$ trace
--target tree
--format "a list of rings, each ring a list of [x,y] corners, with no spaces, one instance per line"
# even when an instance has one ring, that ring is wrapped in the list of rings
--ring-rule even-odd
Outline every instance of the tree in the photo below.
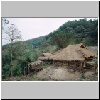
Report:
[[[10,75],[13,76],[12,67],[13,69],[13,44],[19,40],[21,39],[20,31],[18,30],[14,24],[9,25],[11,26],[5,27],[5,24],[9,24],[5,22],[9,22],[5,19],[2,19],[2,23],[5,23],[1,25],[3,26],[2,27],[3,33],[5,37],[3,37],[3,39],[8,40],[9,40],[10,46],[9,44],[10,50],[9,48],[10,56]]]
[[[4,18],[2,18],[2,31],[6,30],[5,29],[5,25],[9,24],[9,21]]]
[[[12,62],[13,58],[12,60],[13,56],[13,44],[16,40],[20,39],[20,35],[18,29],[14,26],[16,25],[12,24],[9,29],[7,33],[5,34],[8,34],[10,41],[11,44],[10,49],[11,63],[10,62],[11,70],[11,77],[13,75],[12,71],[13,63]]]

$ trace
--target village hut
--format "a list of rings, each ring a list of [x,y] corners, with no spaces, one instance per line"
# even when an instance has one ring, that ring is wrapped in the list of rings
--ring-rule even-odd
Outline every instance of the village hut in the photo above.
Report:
[[[30,70],[34,70],[35,72],[40,70],[44,68],[41,66],[43,63],[43,61],[47,61],[52,54],[50,53],[42,53],[40,57],[38,57],[37,61],[29,63],[28,66],[28,67]]]
[[[38,60],[45,61],[49,60],[49,57],[53,54],[49,53],[42,53],[40,57],[38,57]]]
[[[49,60],[52,60],[53,62],[53,64],[63,64],[61,65],[66,64],[69,66],[73,65],[76,66],[81,66],[81,68],[84,67],[86,67],[86,63],[87,61],[91,61],[92,59],[97,57],[97,54],[94,52],[86,48],[86,46],[85,46],[81,43],[82,44],[70,45],[63,49],[55,53],[51,56],[50,55]]]
[[[43,68],[41,67],[42,61],[41,60],[37,60],[37,61],[29,63],[28,65],[31,71],[32,70],[37,71],[37,70],[41,70]]]

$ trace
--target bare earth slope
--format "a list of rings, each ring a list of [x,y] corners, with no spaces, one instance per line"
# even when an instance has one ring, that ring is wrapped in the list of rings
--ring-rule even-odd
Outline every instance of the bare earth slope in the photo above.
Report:
[[[44,69],[38,73],[37,73],[36,77],[39,79],[44,80],[57,80],[61,81],[68,80],[75,80],[75,79],[80,77],[80,73],[78,72],[77,72],[73,73],[75,72],[71,73],[68,71],[69,70],[63,67],[57,67],[59,68],[51,66],[49,67]]]

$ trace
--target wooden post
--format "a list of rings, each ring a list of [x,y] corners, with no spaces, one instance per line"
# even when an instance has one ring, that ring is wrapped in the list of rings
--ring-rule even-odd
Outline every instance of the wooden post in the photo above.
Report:
[[[68,61],[66,61],[66,67],[68,67]]]
[[[96,75],[96,73],[97,65],[94,65],[94,71]]]
[[[64,64],[64,59],[63,61],[63,66]]]
[[[25,74],[25,65],[24,67],[24,76]]]
[[[53,62],[53,67],[54,65],[54,60]]]
[[[70,61],[68,63],[70,68]]]
[[[34,69],[34,74],[36,74],[36,69]]]
[[[28,68],[28,75],[29,73],[29,66]]]
[[[75,63],[75,72],[76,70],[76,66],[77,68],[76,64],[76,60]]]
[[[62,62],[61,67],[63,66],[63,60],[60,62]]]
[[[83,67],[86,67],[86,62],[84,60],[84,64]]]
[[[68,68],[69,66],[69,60],[68,62]]]
[[[83,68],[84,66],[83,70],[83,74],[85,72],[86,62],[87,61],[82,62],[84,63]]]
[[[83,62],[81,62],[80,71],[81,74],[82,72]]]

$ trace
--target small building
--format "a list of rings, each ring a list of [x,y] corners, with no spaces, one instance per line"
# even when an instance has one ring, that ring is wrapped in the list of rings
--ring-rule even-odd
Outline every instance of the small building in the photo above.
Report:
[[[42,53],[40,57],[38,57],[37,61],[29,63],[28,65],[30,70],[36,71],[35,72],[40,70],[44,68],[41,66],[44,61],[48,61],[49,57],[53,54],[49,53]]]
[[[70,45],[69,45],[65,48],[61,50],[60,50],[52,55],[53,56],[48,57],[50,58],[48,59],[52,61],[54,65],[62,65],[66,64],[71,67],[71,66],[74,67],[72,66],[76,67],[74,68],[79,67],[80,71],[83,67],[86,67],[86,62],[91,61],[95,58],[97,58],[97,54],[94,52],[86,48],[86,46],[84,46],[81,42],[80,44]]]
[[[30,70],[34,70],[36,72],[38,70],[44,69],[41,67],[42,61],[41,60],[37,60],[37,61],[29,63],[28,65],[30,69]]]

